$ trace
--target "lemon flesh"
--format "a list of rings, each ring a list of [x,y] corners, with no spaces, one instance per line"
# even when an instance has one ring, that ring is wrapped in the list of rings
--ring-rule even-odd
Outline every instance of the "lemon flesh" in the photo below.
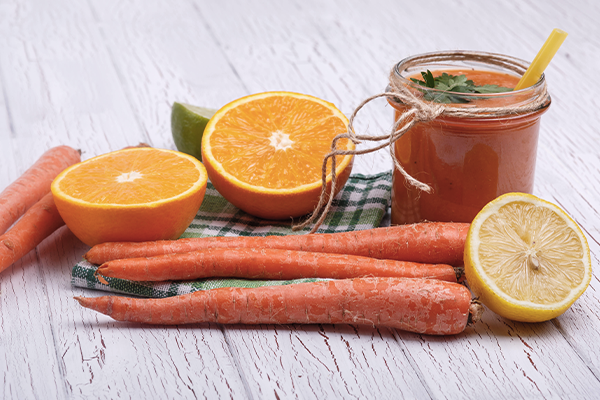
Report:
[[[586,239],[578,225],[561,209],[555,205],[528,194],[518,193],[508,193],[489,203],[474,219],[469,232],[465,249],[465,273],[471,289],[484,305],[503,317],[518,321],[539,322],[551,319],[565,312],[585,290],[591,279],[591,258]]]
[[[201,150],[201,144],[204,131],[207,124],[210,119],[216,112],[215,110],[182,103],[175,102],[172,107],[171,116],[171,129],[173,138],[177,149],[182,152],[193,156],[199,160],[202,161]]]

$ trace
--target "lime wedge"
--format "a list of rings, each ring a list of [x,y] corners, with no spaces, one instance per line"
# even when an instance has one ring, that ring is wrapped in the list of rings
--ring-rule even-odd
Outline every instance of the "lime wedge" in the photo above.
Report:
[[[179,151],[193,156],[201,161],[201,145],[203,133],[207,123],[217,110],[211,109],[175,102],[172,107],[171,118],[171,125],[172,135],[176,146]]]

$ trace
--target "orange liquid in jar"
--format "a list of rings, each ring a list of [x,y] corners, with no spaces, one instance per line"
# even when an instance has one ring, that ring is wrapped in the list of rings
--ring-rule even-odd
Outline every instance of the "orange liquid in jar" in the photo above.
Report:
[[[402,175],[395,170],[393,176],[391,215],[391,224],[402,224],[424,221],[471,222],[485,204],[502,194],[510,192],[532,192],[533,187],[540,118],[545,109],[527,114],[504,117],[460,118],[440,117],[430,122],[417,124],[395,143],[395,152],[397,158],[408,174],[432,187],[432,193],[423,192],[408,185]],[[477,85],[493,84],[513,89],[520,77],[491,71],[452,70],[444,72],[454,75],[464,74]],[[514,105],[526,100],[515,93],[507,96],[490,96],[465,104],[452,104],[453,107],[498,107]],[[404,105],[389,102],[395,109],[396,120],[404,109]],[[412,77],[421,79],[420,74]],[[434,76],[442,74],[433,72]]]

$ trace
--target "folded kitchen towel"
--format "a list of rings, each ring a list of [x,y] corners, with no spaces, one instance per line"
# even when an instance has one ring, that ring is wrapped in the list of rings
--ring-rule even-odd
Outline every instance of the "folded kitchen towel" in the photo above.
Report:
[[[330,233],[374,228],[379,226],[389,207],[391,188],[391,171],[373,175],[356,174],[351,176],[342,190],[335,198],[328,216],[316,233]],[[259,236],[305,234],[310,231],[311,227],[295,232],[291,231],[292,221],[269,221],[254,217],[238,209],[222,197],[209,182],[203,202],[195,218],[181,237],[234,236]],[[113,278],[106,278],[107,284],[100,282],[95,275],[97,266],[83,260],[72,268],[72,285],[82,287],[145,297],[166,297],[222,287],[256,287],[316,281],[313,279],[305,279],[286,281],[263,281],[236,279],[206,279],[182,282],[137,282]]]

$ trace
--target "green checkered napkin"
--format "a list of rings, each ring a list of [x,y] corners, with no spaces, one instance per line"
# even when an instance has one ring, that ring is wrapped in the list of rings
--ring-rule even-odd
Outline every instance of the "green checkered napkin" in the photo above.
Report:
[[[316,233],[329,233],[367,229],[377,227],[386,213],[389,203],[391,188],[391,171],[374,175],[352,175],[341,192],[337,196],[327,217]],[[222,197],[209,182],[203,202],[195,218],[181,237],[234,236],[259,236],[304,234],[310,231],[311,227],[295,232],[291,231],[291,221],[267,221],[252,216],[238,209]],[[284,281],[265,281],[234,279],[209,279],[181,282],[137,282],[113,278],[106,278],[107,284],[100,282],[95,275],[97,266],[82,260],[72,270],[72,282],[74,286],[146,297],[161,298],[221,287],[257,287],[316,281],[316,279],[304,279]]]

